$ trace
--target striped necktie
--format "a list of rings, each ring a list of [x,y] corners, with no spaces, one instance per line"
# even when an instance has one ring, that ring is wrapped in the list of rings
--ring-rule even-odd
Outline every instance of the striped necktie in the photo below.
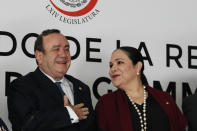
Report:
[[[61,82],[55,82],[55,83],[57,86],[62,96],[66,95],[65,94],[64,91],[63,91],[61,86]]]

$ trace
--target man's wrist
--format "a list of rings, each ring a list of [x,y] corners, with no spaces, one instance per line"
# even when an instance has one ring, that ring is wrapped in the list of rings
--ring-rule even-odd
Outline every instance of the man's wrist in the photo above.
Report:
[[[78,123],[79,122],[79,118],[72,108],[71,106],[65,106],[67,109],[70,117],[71,123]]]

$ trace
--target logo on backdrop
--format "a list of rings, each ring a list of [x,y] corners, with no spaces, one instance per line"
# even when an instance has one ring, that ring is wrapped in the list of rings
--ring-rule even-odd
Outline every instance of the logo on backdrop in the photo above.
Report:
[[[83,24],[88,22],[96,17],[100,12],[99,10],[95,8],[96,5],[98,0],[48,0],[48,3],[45,8],[50,14],[51,15],[58,20],[64,23],[71,24]]]

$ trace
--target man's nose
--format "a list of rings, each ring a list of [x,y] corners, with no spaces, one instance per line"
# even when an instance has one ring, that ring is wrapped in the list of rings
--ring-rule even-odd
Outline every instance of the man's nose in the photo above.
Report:
[[[70,52],[63,49],[60,49],[59,54],[61,57],[65,57],[68,56]]]

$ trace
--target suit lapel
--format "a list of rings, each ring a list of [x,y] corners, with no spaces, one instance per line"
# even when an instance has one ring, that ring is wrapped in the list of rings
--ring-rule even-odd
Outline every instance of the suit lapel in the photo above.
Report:
[[[73,88],[74,90],[74,103],[75,105],[81,103],[82,101],[81,102],[82,99],[80,94],[81,94],[77,85],[72,86],[75,88]]]
[[[38,85],[44,94],[43,93],[43,97],[44,95],[48,95],[51,98],[57,103],[59,104],[63,104],[63,100],[61,95],[58,89],[54,83],[46,76],[41,72],[39,68],[38,67],[34,73],[36,80],[38,83]]]
[[[82,90],[83,88],[79,86],[79,84],[73,77],[66,75],[65,74],[66,79],[67,79],[73,84],[73,88],[74,94],[73,93],[74,97],[74,105],[81,103],[82,103],[83,99],[82,94]]]
[[[61,94],[55,84],[46,76],[41,72],[39,68],[37,68],[34,73],[35,79],[38,84],[38,86],[43,93],[44,93],[43,96],[46,95],[47,95],[51,98],[57,103],[59,104],[63,104],[64,103],[62,98]],[[74,103],[75,105],[83,102],[82,90],[84,88],[79,86],[79,82],[76,81],[73,77],[66,75],[65,74],[66,79],[67,79],[73,84],[74,98]]]

